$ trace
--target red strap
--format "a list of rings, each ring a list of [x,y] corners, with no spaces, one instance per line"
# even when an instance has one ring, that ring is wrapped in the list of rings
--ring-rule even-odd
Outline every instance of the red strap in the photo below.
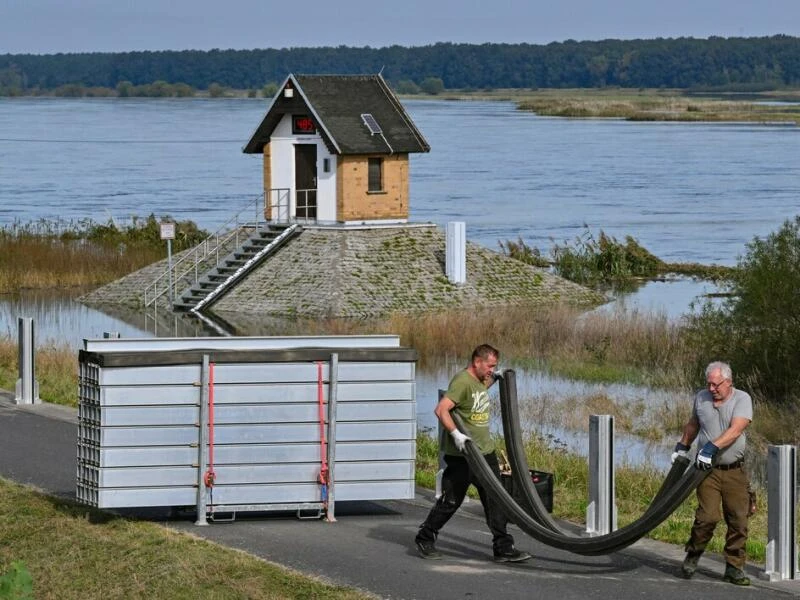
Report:
[[[320,453],[321,467],[319,477],[319,483],[326,487],[323,492],[323,500],[326,500],[327,495],[328,473],[325,427],[324,402],[323,375],[323,362],[317,362],[318,370],[318,391],[317,389],[320,432]]]
[[[214,363],[209,363],[209,451],[209,456],[208,467],[204,477],[204,482],[207,487],[213,487],[215,482],[214,461]]]

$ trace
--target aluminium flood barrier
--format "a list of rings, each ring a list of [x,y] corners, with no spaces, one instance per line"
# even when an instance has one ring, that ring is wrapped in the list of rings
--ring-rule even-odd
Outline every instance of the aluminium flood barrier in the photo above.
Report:
[[[245,338],[194,341],[212,348],[191,348],[193,342],[149,340],[133,350],[131,340],[88,341],[79,355],[79,412],[77,496],[81,502],[101,508],[198,506],[198,513],[286,510],[317,510],[333,516],[334,489],[336,500],[413,499],[416,440],[415,350],[399,347],[392,338],[358,348],[346,347],[343,335],[333,340],[304,338],[301,343],[284,337],[276,345],[255,343],[259,350],[242,350]],[[332,347],[296,347],[309,342]],[[115,341],[123,351],[113,351]]]

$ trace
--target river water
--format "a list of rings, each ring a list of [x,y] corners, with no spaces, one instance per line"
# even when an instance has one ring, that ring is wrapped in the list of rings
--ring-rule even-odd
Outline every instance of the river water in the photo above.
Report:
[[[635,123],[612,119],[550,119],[518,111],[507,102],[458,102],[414,100],[404,104],[432,148],[431,153],[411,155],[411,220],[444,224],[453,220],[466,221],[467,238],[497,250],[499,241],[521,239],[546,251],[554,244],[602,230],[621,239],[629,234],[666,261],[734,264],[754,236],[766,236],[800,211],[800,129],[792,126],[725,123]],[[261,194],[261,158],[240,152],[267,110],[266,101],[253,99],[4,99],[0,99],[0,226],[46,219],[108,221],[152,214],[192,220],[212,232]],[[39,343],[79,344],[81,339],[114,330],[125,336],[152,335],[148,327],[85,307],[62,295],[31,294],[0,298],[0,333],[15,335],[17,316],[35,317]],[[680,280],[673,282],[653,282],[601,309],[647,310],[678,318],[697,296],[716,290],[709,284]],[[420,381],[420,397],[433,397],[442,377],[431,374]],[[553,383],[553,393],[564,393],[564,382]],[[429,416],[421,416],[421,426],[432,425]]]

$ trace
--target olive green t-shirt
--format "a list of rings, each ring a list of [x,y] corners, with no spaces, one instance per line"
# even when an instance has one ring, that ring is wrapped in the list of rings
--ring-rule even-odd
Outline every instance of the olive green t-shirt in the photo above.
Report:
[[[488,454],[494,451],[494,443],[490,435],[490,404],[488,390],[485,385],[466,370],[461,370],[450,382],[446,395],[455,405],[452,411],[457,412],[464,422],[467,434],[478,447],[483,454]],[[456,447],[451,435],[447,434],[444,438],[444,453],[450,455],[460,455],[462,454]]]

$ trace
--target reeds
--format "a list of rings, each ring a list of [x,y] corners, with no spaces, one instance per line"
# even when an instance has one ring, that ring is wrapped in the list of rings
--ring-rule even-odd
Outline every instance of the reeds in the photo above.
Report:
[[[40,398],[45,401],[56,404],[77,407],[78,382],[77,353],[72,349],[65,346],[51,346],[36,348],[36,378],[40,385]],[[14,391],[16,382],[19,376],[17,341],[7,338],[0,338],[0,388]]]
[[[49,221],[45,220],[26,224],[17,223],[0,229],[0,293],[8,293],[24,289],[49,289],[97,286],[114,280],[163,258],[166,254],[165,243],[160,240],[159,223],[152,215],[145,219],[134,219],[123,226],[112,221],[105,225],[86,220],[77,222]],[[190,222],[177,223],[178,237],[173,248],[178,251],[202,240],[206,234]]]
[[[518,101],[518,108],[546,116],[581,118],[618,118],[637,121],[685,121],[689,122],[706,121],[793,122],[800,123],[800,111],[793,107],[749,102],[738,100],[724,100],[685,95],[677,91],[649,91],[617,90],[548,90],[540,92],[531,92]]]

